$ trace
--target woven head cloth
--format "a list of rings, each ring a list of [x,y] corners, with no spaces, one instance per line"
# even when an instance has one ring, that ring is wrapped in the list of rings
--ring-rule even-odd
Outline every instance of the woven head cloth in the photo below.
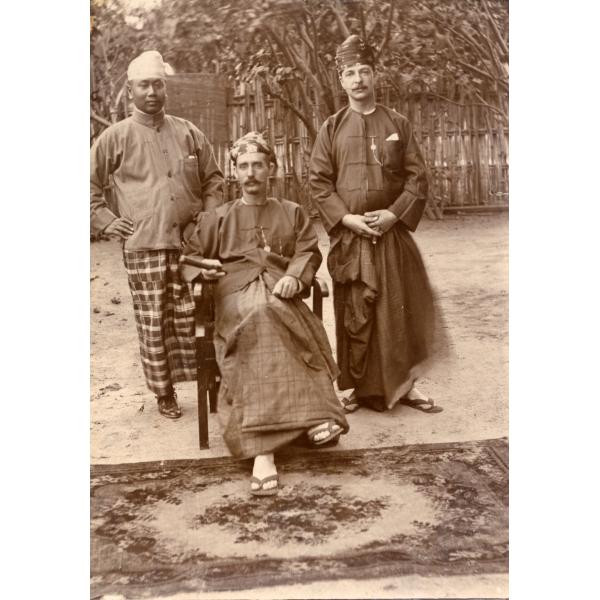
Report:
[[[337,70],[341,73],[344,69],[357,64],[365,64],[374,67],[375,60],[372,48],[367,44],[357,35],[351,35],[337,48],[335,57]]]
[[[270,162],[276,163],[276,156],[263,135],[256,131],[251,131],[240,138],[234,143],[230,150],[230,157],[234,164],[237,164],[237,160],[239,156],[247,153],[256,152],[266,154]]]
[[[158,51],[153,50],[144,52],[131,61],[128,67],[127,74],[128,81],[150,79],[164,79],[166,76],[174,74],[173,70],[169,64],[164,62],[161,55]]]

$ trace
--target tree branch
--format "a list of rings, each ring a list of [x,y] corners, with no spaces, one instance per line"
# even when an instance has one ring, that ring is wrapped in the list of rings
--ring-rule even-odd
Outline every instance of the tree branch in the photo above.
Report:
[[[481,34],[485,41],[489,49],[490,54],[496,67],[496,69],[499,74],[503,74],[504,70],[496,51],[493,46],[491,41],[487,35],[481,33]]]
[[[496,70],[500,75],[504,75],[505,71],[496,50],[493,45],[488,35],[482,31],[478,23],[476,28],[477,34],[483,38],[488,48],[490,57],[496,68]]]
[[[387,46],[391,37],[391,31],[392,25],[395,6],[395,0],[390,0],[390,8],[386,31],[382,44],[376,56],[376,61],[378,60]]]
[[[114,103],[117,107],[121,100],[124,95],[125,91],[127,87],[125,83],[121,86]]]
[[[90,115],[92,119],[101,124],[107,127],[109,127],[113,124],[111,122],[105,119],[99,115],[92,111]]]
[[[428,90],[426,90],[424,94],[441,99],[452,104],[464,107],[479,106],[484,107],[497,113],[506,118],[506,114],[500,109],[491,104],[487,103],[479,94],[475,93],[481,101],[479,102],[461,103],[453,100],[444,96]]]
[[[488,73],[463,61],[464,60],[457,59],[457,64],[461,65],[466,69],[471,71],[493,82],[498,84],[502,87],[508,92],[508,84],[504,81],[495,76]]]
[[[436,10],[420,2],[419,5],[427,10],[431,13],[438,24],[445,30],[453,34],[458,38],[462,39],[471,49],[477,56],[484,66],[490,58],[485,56],[487,53],[484,47],[475,40],[474,40],[472,36],[465,32],[462,27],[455,28],[447,24],[440,14],[438,14]],[[488,75],[493,78],[497,78],[491,73]],[[492,63],[494,57],[492,55]]]
[[[346,24],[342,16],[342,9],[341,5],[340,0],[334,0],[334,3],[330,7],[330,9],[334,15],[339,27],[343,37],[345,40],[351,33]]]
[[[505,41],[501,35],[494,18],[490,10],[487,0],[482,0],[482,3],[486,12],[491,26],[495,34],[497,40],[502,50],[504,57],[508,57],[509,53],[508,47]]]
[[[290,52],[294,57],[296,66],[300,68],[304,73],[312,84],[312,88],[315,93],[315,98],[317,106],[320,106],[321,102],[327,106],[327,98],[322,84],[316,76],[312,72],[309,67],[300,55],[292,48],[290,48]],[[298,85],[303,101],[307,107],[313,107],[313,103],[309,101],[308,96],[305,89],[301,86],[298,80]]]
[[[311,82],[320,96],[324,99],[324,91],[322,85],[312,72],[300,55],[298,55],[293,47],[289,45],[285,45],[276,32],[268,25],[264,25],[262,26],[271,37],[287,59],[291,66],[299,68]],[[306,96],[306,92],[301,87],[301,92],[306,100],[307,104],[310,105]]]
[[[366,43],[368,38],[367,37],[366,26],[365,21],[365,17],[362,3],[360,3],[359,6],[359,11],[361,30],[361,36],[362,40]]]
[[[505,108],[504,109],[504,104],[503,100],[504,96],[500,95],[499,94],[498,99],[500,106],[497,111],[504,119],[506,125],[508,122],[508,114]],[[481,94],[474,90],[474,94],[477,99],[484,103],[486,102],[481,95]]]
[[[301,39],[308,48],[310,52],[313,56],[313,61],[314,59],[316,65],[316,44],[313,44],[306,30],[306,26],[303,24],[298,25],[298,34]]]
[[[290,110],[304,123],[313,143],[316,138],[317,133],[311,121],[291,102],[281,94],[277,93],[270,85],[266,78],[262,78],[266,85],[268,94],[282,102],[283,105]]]
[[[306,10],[311,27],[314,42],[313,51],[313,57],[316,75],[322,80],[327,91],[323,90],[323,97],[329,113],[335,112],[335,105],[332,105],[328,100],[330,94],[336,82],[332,83],[329,71],[323,63],[319,55],[320,51],[318,37],[318,33],[313,13]],[[319,106],[317,106],[317,111],[320,111]],[[309,35],[307,31],[305,35]]]
[[[462,103],[451,99],[445,96],[436,93],[432,91],[427,83],[420,81],[419,83],[426,89],[422,93],[438,98],[452,104],[463,107],[480,106],[487,108],[501,115],[506,119],[507,117],[506,113],[502,110],[487,102],[476,92],[473,93],[479,98],[480,102]],[[397,85],[393,79],[389,78],[388,80],[390,84],[400,96],[404,96],[405,94],[401,88]]]
[[[302,58],[295,53],[290,45],[285,45],[276,32],[270,26],[262,24],[261,28],[266,32],[268,42],[270,37],[280,50],[290,66],[294,68],[300,68],[310,80],[321,95],[324,98],[322,86],[306,65]],[[303,87],[297,82],[300,95],[306,110],[312,112],[313,108],[313,104],[308,97]],[[291,108],[293,105],[286,100],[287,106]]]

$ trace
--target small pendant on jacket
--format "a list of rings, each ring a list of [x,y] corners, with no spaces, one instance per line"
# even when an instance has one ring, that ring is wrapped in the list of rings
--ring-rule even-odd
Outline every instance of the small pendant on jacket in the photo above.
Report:
[[[269,253],[271,252],[271,248],[267,241],[266,237],[264,233],[263,227],[261,226],[260,228],[263,245],[264,250]]]

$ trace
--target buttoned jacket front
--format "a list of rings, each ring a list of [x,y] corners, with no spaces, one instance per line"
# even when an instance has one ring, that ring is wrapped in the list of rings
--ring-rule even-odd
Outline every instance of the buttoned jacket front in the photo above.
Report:
[[[223,203],[223,177],[206,136],[190,122],[184,119],[164,114],[150,115],[135,109],[132,115],[106,129],[94,144],[91,151],[91,224],[93,233],[99,233],[118,216],[127,217],[134,222],[134,232],[125,242],[124,249],[131,250],[180,249],[183,229],[203,210],[209,210]],[[107,204],[104,193],[109,186],[114,198],[112,207]]]

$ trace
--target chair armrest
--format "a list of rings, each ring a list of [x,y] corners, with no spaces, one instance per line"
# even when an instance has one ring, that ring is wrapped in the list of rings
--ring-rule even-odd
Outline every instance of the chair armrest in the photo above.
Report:
[[[306,299],[310,297],[312,293],[320,293],[322,297],[329,297],[329,289],[326,281],[317,277],[315,277],[311,283],[311,287],[306,287],[297,295],[301,298]]]
[[[315,288],[317,287],[320,288],[320,292],[323,298],[324,297],[328,297],[329,295],[329,289],[326,281],[325,280],[318,277],[313,278],[312,287]]]
[[[322,320],[322,304],[323,298],[329,296],[329,290],[326,281],[317,277],[315,277],[312,282],[311,286],[313,299],[313,311],[318,318]]]

